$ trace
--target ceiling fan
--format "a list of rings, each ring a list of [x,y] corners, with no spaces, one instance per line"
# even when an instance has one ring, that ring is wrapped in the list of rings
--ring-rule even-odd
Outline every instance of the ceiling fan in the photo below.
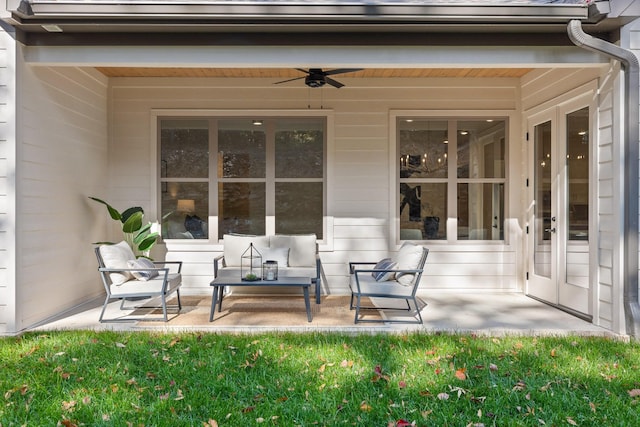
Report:
[[[312,88],[317,88],[328,84],[338,89],[344,86],[343,84],[327,76],[352,72],[360,71],[363,69],[337,69],[326,71],[324,71],[320,68],[311,68],[308,70],[297,68],[295,69],[308,75],[274,83],[279,84],[301,79],[305,78],[305,84]]]

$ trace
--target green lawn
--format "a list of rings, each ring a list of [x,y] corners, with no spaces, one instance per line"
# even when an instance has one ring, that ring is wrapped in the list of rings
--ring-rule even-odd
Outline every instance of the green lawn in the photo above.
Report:
[[[256,425],[303,426],[361,425],[366,426],[631,426],[640,423],[640,344],[604,338],[586,337],[493,337],[443,334],[369,335],[271,333],[255,335],[229,335],[198,333],[137,333],[72,331],[26,334],[20,337],[0,339],[0,360],[3,368],[0,377],[0,426],[110,425],[121,426],[244,426]]]

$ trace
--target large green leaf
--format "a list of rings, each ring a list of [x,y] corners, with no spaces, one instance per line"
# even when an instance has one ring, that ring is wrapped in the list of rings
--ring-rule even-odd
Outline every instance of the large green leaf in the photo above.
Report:
[[[109,213],[112,219],[120,221],[122,217],[120,213],[114,208],[106,202],[100,199],[93,197],[89,196],[89,198],[106,206]]]
[[[136,233],[141,229],[142,225],[143,214],[141,211],[137,211],[128,217],[124,223],[122,229],[124,233]]]
[[[141,251],[145,251],[150,249],[154,244],[159,234],[157,233],[151,233],[143,240],[138,244],[138,249]]]
[[[152,225],[151,223],[148,223],[142,227],[133,238],[133,242],[137,245],[139,245],[141,241],[142,241],[150,234],[150,230]]]
[[[122,212],[122,216],[121,221],[124,223],[129,220],[130,217],[135,214],[139,212],[143,215],[144,215],[144,210],[140,207],[131,207]]]

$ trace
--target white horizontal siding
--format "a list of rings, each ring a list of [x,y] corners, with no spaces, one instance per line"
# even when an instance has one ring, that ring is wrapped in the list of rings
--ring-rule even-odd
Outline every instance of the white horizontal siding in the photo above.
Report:
[[[15,324],[16,331],[25,328],[100,294],[103,290],[96,272],[96,262],[91,243],[107,239],[107,211],[87,199],[89,195],[107,198],[107,99],[108,79],[91,69],[36,67],[20,64],[20,108],[18,112],[22,125],[20,137],[17,143],[19,176],[17,186],[19,193],[18,201],[19,259],[19,296],[20,317]]]
[[[16,287],[15,226],[15,176],[16,158],[15,154],[16,132],[16,118],[15,114],[16,102],[16,80],[15,69],[16,55],[14,37],[0,29],[0,334],[12,333],[15,329],[16,319],[16,299],[17,291]]]

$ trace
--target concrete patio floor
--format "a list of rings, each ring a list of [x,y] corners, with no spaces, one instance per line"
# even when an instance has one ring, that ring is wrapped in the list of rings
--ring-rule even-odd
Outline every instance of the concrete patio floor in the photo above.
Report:
[[[495,335],[515,334],[520,335],[577,335],[619,336],[607,330],[519,293],[459,293],[440,291],[432,291],[423,293],[420,299],[427,303],[422,310],[424,325],[412,325],[392,323],[359,325],[346,325],[338,327],[314,326],[313,322],[307,324],[283,327],[238,326],[228,327],[217,326],[215,322],[204,325],[183,326],[170,326],[162,322],[145,322],[144,326],[132,321],[126,322],[98,323],[98,319],[103,300],[95,300],[36,327],[32,330],[84,329],[134,331],[145,330],[168,331],[197,331],[238,333],[249,332],[253,333],[273,330],[301,332],[318,331],[337,331],[349,333],[363,333],[415,331],[433,332],[459,332]],[[118,312],[119,303],[113,301],[107,309],[107,316]]]

